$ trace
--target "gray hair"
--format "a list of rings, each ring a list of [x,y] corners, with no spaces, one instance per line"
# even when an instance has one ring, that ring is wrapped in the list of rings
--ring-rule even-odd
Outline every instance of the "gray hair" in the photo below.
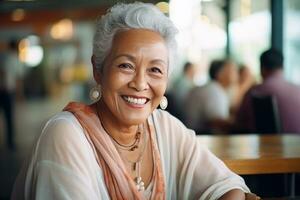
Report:
[[[93,44],[93,49],[94,61],[97,69],[102,69],[103,67],[104,61],[110,50],[112,46],[113,39],[115,34],[123,30],[136,29],[148,29],[159,33],[164,39],[169,52],[169,67],[168,71],[169,75],[172,68],[175,57],[177,46],[175,39],[175,36],[178,31],[170,19],[161,12],[157,7],[152,4],[146,3],[136,2],[129,4],[119,3],[110,8],[108,12],[97,21]]]

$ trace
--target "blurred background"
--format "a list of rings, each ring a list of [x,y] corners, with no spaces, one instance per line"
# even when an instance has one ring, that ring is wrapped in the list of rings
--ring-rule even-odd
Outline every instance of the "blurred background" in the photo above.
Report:
[[[89,91],[93,87],[91,59],[92,51],[92,43],[95,19],[103,14],[112,5],[118,2],[113,0],[65,1],[28,0],[20,1],[15,0],[7,1],[0,0],[0,81],[10,93],[9,101],[4,103],[0,111],[0,199],[9,199],[14,180],[24,160],[29,154],[46,121],[55,113],[61,110],[70,101],[81,101],[89,103]],[[218,58],[229,57],[238,65],[244,65],[248,67],[255,80],[260,83],[259,57],[262,52],[272,46],[282,51],[285,57],[284,70],[284,76],[291,82],[300,85],[300,0],[172,0],[164,2],[154,1],[143,1],[154,3],[171,18],[180,31],[177,37],[179,52],[175,69],[170,80],[170,91],[176,80],[181,77],[184,64],[188,61],[194,64],[193,81],[195,85],[204,85],[208,80],[208,68],[211,61]],[[13,132],[13,142],[8,140],[7,131]],[[6,118],[11,118],[11,126],[6,122]],[[121,2],[132,2],[125,0]],[[7,111],[8,107],[13,108]]]

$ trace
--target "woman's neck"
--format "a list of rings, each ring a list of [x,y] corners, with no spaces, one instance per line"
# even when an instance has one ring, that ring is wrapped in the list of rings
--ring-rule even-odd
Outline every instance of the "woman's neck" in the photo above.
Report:
[[[131,144],[135,139],[136,134],[138,130],[138,125],[127,125],[119,121],[113,114],[102,100],[100,100],[100,101],[96,103],[95,108],[100,119],[102,125],[105,131],[119,143],[125,145]]]

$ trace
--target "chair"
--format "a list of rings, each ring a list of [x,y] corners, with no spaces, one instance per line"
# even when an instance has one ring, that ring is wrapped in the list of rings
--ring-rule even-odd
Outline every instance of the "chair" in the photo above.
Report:
[[[254,119],[256,131],[258,133],[264,134],[265,133],[280,133],[281,131],[281,125],[279,116],[277,103],[275,97],[270,95],[266,95],[252,94],[252,103],[254,115]]]
[[[275,97],[271,95],[266,95],[252,94],[252,103],[254,114],[256,132],[261,134],[268,133],[282,133],[281,124],[280,118],[278,110],[278,105]],[[275,194],[277,193],[281,195],[284,194],[284,196],[288,195],[291,197],[295,197],[295,174],[293,173],[291,174],[279,174],[274,177],[274,174],[272,177],[268,177],[268,175],[263,175],[257,180],[259,180],[258,184],[261,185],[261,189],[259,186],[259,192],[270,192]],[[274,186],[266,187],[271,182],[282,183],[282,186],[279,185],[280,188],[274,190]]]

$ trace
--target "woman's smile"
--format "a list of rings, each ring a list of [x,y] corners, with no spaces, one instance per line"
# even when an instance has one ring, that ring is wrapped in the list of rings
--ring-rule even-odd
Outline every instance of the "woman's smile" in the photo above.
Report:
[[[114,38],[112,47],[110,53],[107,57],[104,67],[103,72],[99,72],[100,76],[98,82],[102,88],[103,98],[99,101],[104,101],[102,105],[107,107],[111,117],[110,121],[131,126],[140,124],[144,122],[158,105],[166,90],[168,74],[168,51],[164,39],[156,32],[143,29],[134,29],[132,30],[124,31],[117,34]]]
[[[126,95],[121,95],[122,98],[126,103],[129,107],[134,108],[144,108],[144,106],[148,103],[150,99],[145,97],[138,96]]]

